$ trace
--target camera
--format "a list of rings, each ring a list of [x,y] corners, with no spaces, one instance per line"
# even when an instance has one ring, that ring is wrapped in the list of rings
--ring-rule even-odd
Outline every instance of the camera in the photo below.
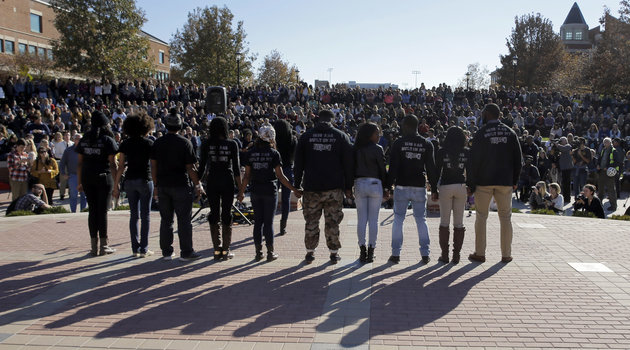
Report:
[[[580,201],[586,202],[587,200],[585,196],[583,195],[585,194],[580,194],[576,197],[576,201],[582,200]]]

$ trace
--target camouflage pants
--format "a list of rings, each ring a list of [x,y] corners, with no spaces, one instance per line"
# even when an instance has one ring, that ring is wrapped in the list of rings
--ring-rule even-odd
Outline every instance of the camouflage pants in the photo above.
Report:
[[[342,211],[344,195],[342,189],[318,192],[304,192],[303,197],[303,213],[305,221],[305,245],[307,250],[312,251],[318,246],[320,233],[319,222],[323,210],[325,222],[325,234],[327,246],[331,251],[335,251],[342,247],[339,241],[339,225],[344,216]]]

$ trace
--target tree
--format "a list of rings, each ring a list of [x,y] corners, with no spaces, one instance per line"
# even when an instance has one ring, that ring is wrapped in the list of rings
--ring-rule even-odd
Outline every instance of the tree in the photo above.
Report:
[[[605,27],[601,37],[598,43],[590,66],[588,69],[588,75],[595,91],[608,93],[623,92],[630,92],[630,2],[624,0],[620,2],[619,19],[615,18],[610,14],[610,10],[606,9],[604,15],[599,22]]]
[[[587,78],[587,74],[591,61],[590,54],[586,53],[571,53],[573,54],[564,55],[563,60],[559,68],[555,71],[553,73],[549,82],[549,87],[557,91],[563,91],[567,93],[586,93],[592,90]]]
[[[250,55],[245,41],[246,35],[244,31],[242,20],[233,25],[234,16],[227,7],[219,8],[215,5],[211,7],[198,8],[188,14],[188,20],[184,27],[174,34],[170,43],[172,61],[183,74],[187,78],[213,85],[236,85],[239,71],[237,62],[240,62],[240,80],[243,81],[252,76],[252,63],[255,59],[255,55]]]
[[[41,56],[36,54],[26,53],[18,53],[13,55],[0,55],[0,65],[6,68],[7,71],[12,75],[18,75],[26,77],[30,80],[37,79],[41,80],[49,76],[52,72],[55,66],[54,61],[45,56]]]
[[[298,75],[297,77],[298,68],[294,65],[290,66],[288,62],[284,61],[281,54],[276,50],[272,50],[269,55],[266,56],[262,65],[259,69],[258,80],[257,78],[259,84],[266,85],[288,84],[297,83]]]
[[[513,85],[514,75],[517,86],[536,87],[546,87],[552,75],[560,66],[566,54],[563,47],[560,36],[554,32],[552,22],[538,13],[524,15],[520,17],[515,17],[515,26],[507,40],[508,55],[500,55],[501,66],[498,70],[499,83],[505,85]],[[513,66],[513,60],[516,56],[517,64]]]
[[[112,79],[126,77],[137,77],[150,75],[153,71],[153,65],[148,58],[149,42],[147,38],[141,35],[141,28],[146,20],[143,12],[136,7],[135,0],[119,0],[113,1],[91,0],[51,0],[52,7],[56,15],[54,24],[60,35],[59,39],[52,42],[54,56],[58,65],[75,73],[96,77],[104,76]]]
[[[477,62],[467,66],[467,73],[471,73],[466,77],[466,73],[458,82],[456,86],[466,88],[467,86],[471,89],[477,90],[478,89],[488,89],[490,82],[489,69],[485,66],[481,67],[479,63]]]

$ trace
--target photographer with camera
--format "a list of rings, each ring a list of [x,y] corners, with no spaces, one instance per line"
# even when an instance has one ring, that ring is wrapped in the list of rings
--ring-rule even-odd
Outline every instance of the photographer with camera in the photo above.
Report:
[[[552,210],[557,213],[562,213],[564,209],[564,199],[561,193],[561,189],[559,184],[555,183],[551,183],[549,186],[549,194],[548,198],[546,198],[544,203],[546,208]]]
[[[543,181],[538,181],[536,185],[531,188],[531,192],[529,200],[529,203],[532,210],[541,209],[546,208],[545,202],[549,199],[549,195],[546,190],[546,183]]]
[[[615,179],[619,173],[621,164],[618,150],[612,146],[612,140],[606,136],[603,141],[603,147],[600,153],[598,166],[597,167],[599,173],[598,180],[598,194],[602,201],[606,192],[608,196],[609,206],[606,210],[614,212],[617,208],[617,197]]]
[[[237,142],[228,138],[228,124],[226,119],[222,117],[214,117],[210,123],[209,128],[209,139],[202,141],[200,157],[200,171],[203,172],[202,181],[205,181],[210,210],[208,219],[213,246],[215,260],[227,260],[235,255],[229,251],[232,235],[232,215],[231,208],[233,204],[235,184],[240,189],[241,181],[239,154],[239,148]],[[222,238],[219,232],[219,219],[221,223]]]
[[[592,213],[598,218],[605,219],[605,215],[603,207],[601,202],[599,198],[595,195],[596,189],[594,185],[588,184],[584,186],[582,193],[581,192],[574,204],[574,209],[577,210],[582,209],[586,212]]]

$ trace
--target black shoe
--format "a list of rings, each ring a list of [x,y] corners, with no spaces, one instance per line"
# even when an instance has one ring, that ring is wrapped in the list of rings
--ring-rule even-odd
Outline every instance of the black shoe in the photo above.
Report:
[[[277,259],[278,259],[279,255],[276,253],[272,251],[268,251],[267,254],[267,260],[268,262],[273,261]]]
[[[234,253],[228,250],[224,250],[223,252],[222,250],[222,255],[221,257],[223,261],[227,261],[228,259],[232,259],[234,257]]]
[[[65,198],[65,195],[60,195],[60,199],[62,202]]]
[[[367,254],[366,262],[368,263],[372,263],[373,262],[375,257],[374,252],[375,247],[368,247]]]
[[[360,248],[360,255],[359,260],[362,264],[363,263],[367,262],[367,250],[365,245],[361,245]]]
[[[397,264],[400,262],[400,256],[395,256],[393,255],[387,260],[392,263]]]
[[[222,248],[216,248],[214,252],[214,260],[216,261],[220,261],[222,258]]]
[[[257,251],[254,258],[255,261],[261,261],[263,258],[263,252],[261,251]]]
[[[305,262],[309,264],[313,262],[315,260],[314,253],[312,252],[307,252],[306,256],[305,257]]]
[[[430,258],[429,256],[422,256],[422,263],[427,264],[429,263],[431,259]]]
[[[199,259],[202,257],[201,254],[197,253],[198,252],[194,252],[186,256],[182,256],[180,257],[180,261],[186,261],[184,262],[193,261]]]
[[[341,258],[338,253],[331,253],[330,256],[330,261],[332,264],[336,264],[337,262],[341,260]]]

